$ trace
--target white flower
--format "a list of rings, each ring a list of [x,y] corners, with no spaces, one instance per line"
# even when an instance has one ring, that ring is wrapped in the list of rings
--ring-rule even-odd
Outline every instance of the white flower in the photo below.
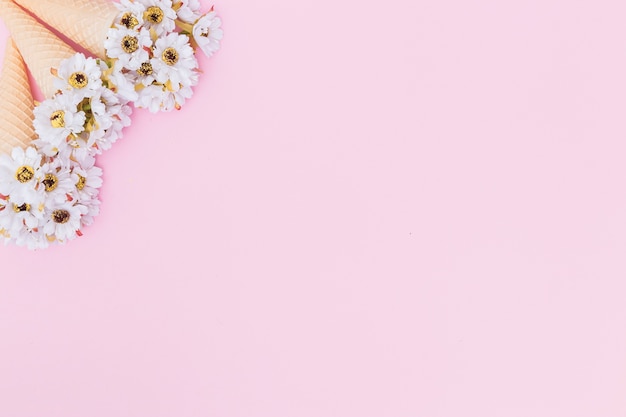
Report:
[[[98,110],[98,104],[104,107],[99,100],[100,92],[96,92],[92,97],[87,97],[81,100],[75,107],[77,113],[81,115],[81,127],[80,131],[73,132],[61,140],[52,140],[48,137],[42,136],[34,142],[41,152],[46,155],[52,157],[57,155],[62,158],[69,159],[73,158],[81,160],[87,156],[95,153],[97,149],[93,148],[96,138],[94,134],[96,122],[96,117],[93,112]],[[57,95],[54,99],[60,99],[62,96]],[[105,89],[101,87],[100,91]]]
[[[164,112],[168,112],[174,109],[179,109],[183,106],[187,99],[193,95],[193,90],[189,87],[181,87],[177,92],[170,91],[164,86],[157,84],[142,89],[139,93],[139,99],[134,105],[139,108],[147,108],[150,112],[155,113],[160,111]]]
[[[14,202],[12,199],[5,211],[7,215],[0,226],[5,229],[13,236],[17,235],[24,231],[37,229],[38,226],[43,215],[43,209],[44,207],[43,200],[34,200],[30,203],[25,201],[23,202]]]
[[[82,226],[89,226],[93,224],[96,216],[100,214],[100,200],[96,198],[93,198],[89,200],[84,200],[80,202],[80,206],[81,205],[86,208],[86,213],[82,216],[81,221]]]
[[[72,57],[62,61],[58,70],[58,78],[55,78],[54,83],[55,87],[60,90],[73,90],[79,95],[83,97],[89,97],[102,87],[102,81],[101,79],[102,73],[97,61],[92,58],[87,58],[81,53],[77,53]]]
[[[87,209],[84,205],[76,204],[71,201],[67,201],[60,203],[52,201],[50,205],[46,207],[43,219],[43,231],[46,236],[50,237],[62,242],[76,238],[81,227],[81,217],[87,213]]]
[[[36,139],[33,143],[38,149],[42,154],[48,157],[54,157],[59,156],[65,158],[70,158],[72,154],[73,149],[68,142],[68,140],[63,141],[59,143],[53,143]]]
[[[106,79],[108,88],[117,94],[124,103],[136,101],[138,97],[135,87],[134,75],[131,72],[125,73],[122,64],[118,61],[116,61],[112,69],[106,72]],[[101,68],[109,69],[108,68],[107,64],[101,60]]]
[[[173,108],[179,109],[185,104],[186,100],[191,98],[193,95],[193,91],[191,87],[185,86],[179,90],[175,92],[169,93],[175,103]]]
[[[200,4],[199,0],[180,0],[175,4],[178,8],[177,12],[178,18],[184,22],[190,23],[192,24],[197,21],[200,16]]]
[[[152,47],[152,42],[149,31],[143,27],[139,31],[132,29],[128,29],[122,26],[118,25],[116,27],[109,29],[104,45],[107,51],[108,58],[117,58],[122,66],[131,70],[136,70],[141,64],[149,59],[148,49]]]
[[[71,174],[72,180],[75,185],[75,189],[72,195],[75,197],[75,203],[85,207],[85,211],[81,220],[82,225],[88,226],[94,223],[94,217],[98,215],[100,210],[100,202],[98,198],[99,189],[102,185],[102,170],[95,166],[95,158],[88,158],[81,163],[74,163]]]
[[[41,149],[41,151],[46,153],[46,155],[55,156],[67,160],[73,159],[78,161],[82,161],[87,158],[96,154],[97,150],[94,145],[95,143],[95,137],[91,132],[85,131],[77,136],[72,136],[55,148],[51,148],[42,143],[37,143],[39,146],[44,145]]]
[[[102,99],[106,106],[107,113],[111,119],[112,123],[102,138],[96,141],[96,142],[100,150],[107,150],[114,143],[123,136],[122,130],[131,125],[131,120],[132,108],[125,102],[119,99],[119,97],[108,90],[105,90],[102,95]]]
[[[23,228],[18,234],[13,236],[9,241],[11,241],[18,246],[25,246],[31,250],[44,249],[48,247],[50,243],[42,231],[37,229],[29,229]]]
[[[99,100],[93,100],[92,109],[95,122],[94,129],[91,134],[95,148],[95,153],[99,155],[102,151],[110,149],[113,143],[122,137],[122,129],[129,126],[131,122],[130,116],[132,109],[126,103],[122,102],[116,94],[107,89],[103,89],[97,99]]]
[[[143,15],[143,26],[149,29],[154,29],[157,36],[161,36],[174,30],[176,26],[175,21],[177,17],[176,13],[173,8],[172,0],[138,0],[138,2],[144,5],[146,9]]]
[[[44,197],[42,193],[35,192],[28,196],[20,195],[11,195],[3,201],[3,208],[0,212],[0,228],[6,231],[11,237],[15,237],[26,231],[37,229],[43,216],[44,202]]]
[[[155,58],[151,61],[157,82],[165,85],[172,91],[177,91],[184,86],[193,86],[197,84],[198,79],[197,75],[198,63],[195,57],[193,49],[190,44],[188,36],[175,33],[170,33],[165,37],[158,39],[155,44],[154,53]]]
[[[85,112],[77,110],[77,105],[82,98],[74,96],[71,92],[67,94],[59,94],[54,97],[43,102],[34,109],[34,127],[36,132],[39,136],[39,140],[50,143],[53,147],[58,146],[70,136],[79,134],[84,130],[85,116]]]
[[[41,161],[42,157],[34,147],[29,147],[25,150],[20,147],[14,147],[10,155],[4,154],[0,156],[0,194],[10,197],[11,201],[20,202],[33,198],[36,193],[35,189],[37,182],[41,175]]]
[[[98,150],[94,147],[95,139],[90,134],[85,132],[79,136],[71,139],[67,142],[67,146],[63,146],[59,148],[58,157],[66,159],[74,159],[78,161],[82,161],[96,154]]]
[[[91,117],[88,121],[88,129],[90,138],[89,142],[94,143],[105,135],[107,129],[108,129],[112,126],[113,122],[111,115],[108,111],[107,106],[104,101],[102,95],[106,91],[113,95],[108,89],[103,89],[97,94],[99,95],[93,97],[90,102],[90,112],[89,116]]]
[[[37,225],[31,228],[26,225],[26,220],[31,214],[24,211],[15,212],[11,205],[3,206],[0,201],[0,224],[7,224],[10,222],[15,222],[15,227],[7,226],[13,229],[11,232],[0,225],[0,239],[4,241],[5,245],[11,243],[20,246],[26,246],[30,249],[42,249],[49,246],[48,241],[38,227],[41,220],[42,212],[40,211],[38,216]],[[13,218],[9,222],[9,217]]]
[[[201,17],[193,27],[193,35],[194,39],[200,48],[205,54],[208,57],[210,57],[220,49],[220,42],[223,37],[223,30],[220,28],[221,24],[221,19],[212,11]]]
[[[142,64],[133,74],[136,85],[141,84],[144,86],[148,86],[152,84],[156,81],[156,74],[154,70],[154,63],[157,58],[153,58],[148,61]]]
[[[120,13],[114,22],[114,23],[125,27],[129,29],[136,29],[143,25],[144,20],[143,19],[144,13],[146,9],[143,4],[134,2],[131,0],[122,0],[116,4]]]
[[[76,135],[71,135],[64,141],[51,144],[40,139],[35,141],[41,152],[49,156],[58,156],[65,159],[73,159],[79,161],[83,161],[87,158],[101,153],[105,150],[110,149],[112,144],[122,136],[122,129],[130,125],[131,121],[130,116],[132,112],[131,107],[116,94],[107,88],[101,88],[94,96],[85,99],[79,104],[86,117],[83,131]]]
[[[102,177],[102,171],[99,167],[95,166],[95,158],[90,157],[81,162],[73,164],[71,174],[72,181],[75,186],[74,194],[78,202],[82,204],[85,204],[98,197],[99,189],[103,185]]]
[[[5,209],[0,212],[0,228],[6,230],[10,236],[15,237],[24,231],[36,229],[38,227],[41,216],[41,212],[39,210],[40,202],[34,202],[34,204],[23,202],[14,202],[10,200]]]
[[[46,201],[53,201],[62,202],[66,200],[66,196],[74,191],[74,184],[70,175],[70,168],[71,170],[70,160],[62,157],[53,157],[41,167],[41,178],[39,186],[44,193]]]
[[[164,101],[168,95],[163,86],[159,85],[150,85],[139,91],[139,97],[135,104],[136,107],[149,109],[150,112],[155,113],[160,111]]]

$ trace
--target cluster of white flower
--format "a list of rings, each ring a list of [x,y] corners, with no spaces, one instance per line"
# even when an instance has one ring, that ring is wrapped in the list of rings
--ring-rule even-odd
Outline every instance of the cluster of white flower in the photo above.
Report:
[[[93,223],[93,217],[99,213],[98,191],[102,183],[102,170],[95,166],[95,157],[86,157],[80,162],[60,156],[50,157],[43,155],[34,147],[23,148],[15,147],[10,155],[0,155],[0,237],[6,242],[34,249],[46,248],[52,243],[64,243],[81,235],[81,227]]]
[[[192,87],[198,84],[199,70],[194,48],[199,48],[209,57],[219,49],[223,34],[220,19],[213,10],[201,16],[199,0],[120,0],[118,16],[105,41],[107,60],[94,59],[79,53],[61,62],[59,68],[54,70],[56,94],[35,107],[33,126],[38,137],[26,150],[16,146],[10,155],[0,155],[0,241],[36,249],[48,247],[52,243],[64,243],[81,235],[81,227],[90,225],[99,211],[98,193],[102,183],[102,170],[95,166],[95,156],[110,148],[122,135],[122,129],[130,125],[131,103],[154,112],[178,109],[193,95]]]
[[[199,70],[194,47],[199,47],[208,57],[219,49],[222,37],[221,20],[212,9],[206,15],[200,15],[200,0],[122,0],[119,4],[120,12],[105,41],[107,56],[110,60],[109,66],[116,72],[126,77],[133,86],[137,94],[135,98],[130,97],[136,107],[149,109],[153,113],[180,108],[193,94],[192,88],[198,83]]]
[[[105,62],[76,53],[72,58],[64,60],[56,72],[55,86],[58,90],[54,97],[44,101],[35,108],[34,128],[39,137],[34,143],[45,156],[59,156],[66,159],[72,158],[78,161],[97,155],[110,148],[121,136],[122,129],[130,125],[132,109],[127,103],[134,98],[134,88],[125,77],[119,77]]]
[[[80,235],[82,226],[90,225],[99,211],[98,191],[102,184],[102,170],[95,166],[95,156],[110,148],[122,135],[122,129],[130,125],[131,108],[128,104],[136,94],[133,87],[125,77],[120,77],[104,62],[78,54],[61,62],[56,74],[55,86],[58,90],[54,96],[37,105],[34,110],[34,128],[38,138],[25,150],[18,147],[13,149],[11,155],[0,155],[0,238],[6,242],[35,249],[46,248],[51,242],[64,243]]]

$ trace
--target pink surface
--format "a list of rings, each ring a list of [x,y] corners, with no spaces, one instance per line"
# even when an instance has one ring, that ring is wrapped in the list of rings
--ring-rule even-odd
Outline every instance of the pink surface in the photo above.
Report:
[[[180,112],[157,116],[138,110],[125,138],[98,161],[105,171],[102,214],[81,239],[37,254],[16,248],[0,248],[0,417],[103,417],[120,416],[181,417],[406,416],[429,417],[621,417],[626,415],[626,33],[626,4],[620,0],[579,1],[551,0],[334,1],[232,0],[217,4],[226,33],[222,51],[212,60],[201,59],[205,74],[193,100]]]

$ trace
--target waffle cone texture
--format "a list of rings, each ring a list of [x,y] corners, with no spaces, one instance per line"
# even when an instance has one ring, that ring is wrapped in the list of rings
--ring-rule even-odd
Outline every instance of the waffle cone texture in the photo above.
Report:
[[[58,68],[61,61],[74,55],[75,51],[11,0],[0,0],[0,15],[10,32],[18,49],[45,97],[50,98],[55,94],[54,77],[51,72],[51,68]]]
[[[104,43],[108,30],[112,25],[118,13],[117,9],[111,1],[107,0],[13,0],[18,4],[31,12],[44,22],[83,47],[97,57],[105,58],[105,52]]]
[[[10,153],[14,147],[26,148],[36,136],[33,125],[33,112],[34,104],[25,63],[13,40],[9,38],[6,48],[2,70],[0,74],[0,114],[0,154]]]

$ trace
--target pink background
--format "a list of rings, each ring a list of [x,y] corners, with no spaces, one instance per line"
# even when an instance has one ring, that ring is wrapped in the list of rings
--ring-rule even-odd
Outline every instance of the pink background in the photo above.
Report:
[[[385,416],[450,417],[620,417],[626,415],[626,22],[626,3],[621,0],[429,0],[333,0],[230,0],[217,4],[226,33],[222,51],[212,60],[200,59],[205,74],[193,100],[180,112],[156,116],[138,110],[125,138],[98,161],[105,171],[102,214],[83,237],[66,246],[36,253],[12,247],[0,248],[0,417],[201,417]]]

